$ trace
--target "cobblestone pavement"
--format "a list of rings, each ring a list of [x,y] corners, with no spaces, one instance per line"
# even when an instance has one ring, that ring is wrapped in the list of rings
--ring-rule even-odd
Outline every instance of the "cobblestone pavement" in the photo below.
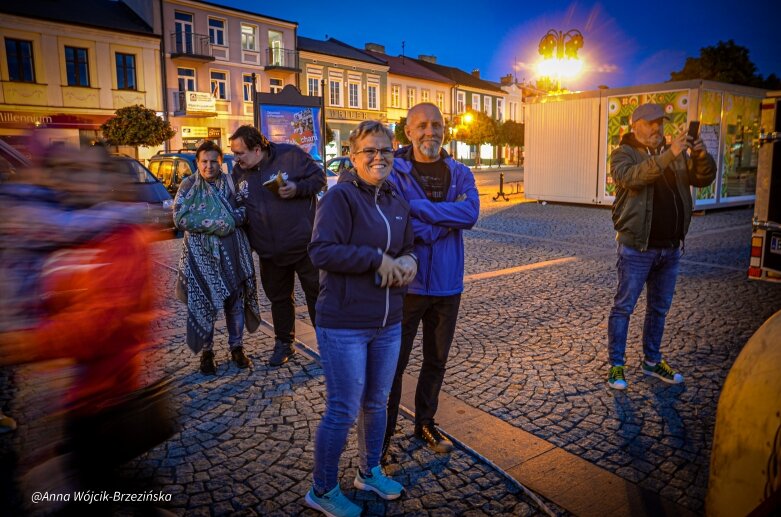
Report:
[[[609,211],[604,208],[528,203],[495,204],[483,198],[483,218],[467,238],[467,272],[471,273],[575,256],[573,262],[467,283],[444,390],[464,401],[644,487],[697,511],[702,511],[707,482],[709,457],[719,393],[729,368],[746,341],[765,319],[781,308],[781,287],[746,280],[751,210],[735,209],[694,217],[672,308],[669,315],[662,350],[669,362],[685,374],[686,384],[672,387],[641,376],[641,336],[645,299],[641,297],[631,323],[627,357],[629,390],[615,393],[605,385],[607,365],[606,339],[607,319],[616,285],[615,246]],[[410,363],[414,372],[421,358],[417,347]]]
[[[747,208],[721,211],[694,218],[663,345],[666,358],[687,377],[684,386],[669,386],[640,376],[640,337],[645,301],[641,299],[631,324],[627,357],[629,390],[616,393],[606,387],[606,325],[615,286],[615,243],[608,209],[593,207],[524,203],[521,196],[494,203],[485,195],[478,228],[466,234],[468,276],[563,258],[572,260],[467,283],[444,390],[463,401],[695,511],[702,512],[718,395],[729,368],[747,339],[766,318],[781,308],[780,286],[746,281],[751,212]],[[216,345],[218,376],[208,379],[197,372],[197,358],[183,345],[185,316],[182,306],[171,299],[179,241],[167,241],[157,245],[158,285],[164,315],[157,323],[164,360],[147,365],[150,378],[164,372],[172,376],[184,428],[172,440],[123,467],[127,478],[151,477],[173,498],[169,506],[180,515],[315,515],[301,504],[309,485],[312,465],[312,439],[325,404],[322,369],[303,353],[279,369],[265,367],[274,339],[259,331],[245,342],[254,367],[244,372],[229,364],[224,324],[219,324]],[[391,447],[397,463],[392,472],[409,490],[399,501],[385,502],[351,488],[358,448],[352,435],[343,458],[341,487],[371,515],[536,515],[541,510],[526,494],[486,464],[460,450],[444,457],[431,453],[412,437],[411,422],[401,419],[401,438]],[[0,449],[58,431],[24,415],[44,413],[46,392],[36,386],[53,382],[43,372],[24,368],[17,372],[18,391],[10,406],[22,424],[13,438],[0,438]],[[410,361],[410,373],[416,374],[421,360],[417,346]],[[297,287],[296,304],[303,305],[303,295]],[[269,311],[268,301],[261,295],[262,310]],[[565,513],[546,500],[555,514]]]

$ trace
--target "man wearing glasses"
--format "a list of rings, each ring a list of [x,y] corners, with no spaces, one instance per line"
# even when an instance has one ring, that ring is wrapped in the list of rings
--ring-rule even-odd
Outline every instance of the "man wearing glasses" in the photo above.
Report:
[[[279,366],[287,362],[295,352],[293,345],[295,328],[294,282],[297,274],[304,292],[311,321],[315,325],[315,305],[319,289],[318,272],[311,263],[307,250],[311,237],[316,206],[316,195],[326,183],[324,170],[305,152],[295,145],[269,142],[254,126],[246,125],[238,128],[229,139],[235,162],[233,177],[238,197],[246,207],[248,222],[247,234],[251,247],[259,255],[261,285],[270,302],[275,336],[274,352],[268,362],[272,366]]]
[[[453,449],[453,443],[439,431],[434,420],[450,347],[453,339],[463,286],[464,254],[462,230],[471,228],[476,222],[479,214],[479,199],[473,175],[468,167],[449,156],[442,148],[445,127],[441,112],[433,103],[420,103],[408,111],[405,133],[412,144],[397,151],[389,181],[393,183],[410,206],[410,213],[415,236],[415,252],[419,262],[415,278],[409,286],[404,302],[401,349],[388,404],[388,416],[383,452],[385,458],[396,424],[402,388],[402,379],[419,325],[423,321],[422,347],[423,358],[415,396],[415,435],[423,440],[436,452],[446,453]]]

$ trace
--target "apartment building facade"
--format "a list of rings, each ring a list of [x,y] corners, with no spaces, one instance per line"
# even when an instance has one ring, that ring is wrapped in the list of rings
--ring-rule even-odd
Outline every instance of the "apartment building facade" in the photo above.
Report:
[[[160,47],[160,35],[129,3],[104,0],[82,0],[78,2],[3,2],[0,6],[0,37],[3,41],[3,53],[0,62],[0,138],[24,151],[25,135],[34,128],[39,139],[45,143],[61,142],[76,145],[86,145],[100,138],[100,125],[112,117],[117,109],[134,104],[142,104],[157,111],[162,110]]]
[[[386,90],[388,82],[388,65],[383,61],[361,50],[333,38],[324,41],[298,36],[298,43],[302,73],[300,81],[302,94],[319,97],[324,96],[324,104],[326,124],[335,137],[326,147],[326,159],[349,154],[348,134],[363,120],[377,120],[387,122],[387,113]]]
[[[296,84],[296,75],[299,71],[296,44],[297,23],[197,0],[163,0],[163,45],[166,63],[165,88],[169,121],[177,133],[170,143],[172,148],[194,149],[203,139],[212,140],[226,150],[229,146],[228,138],[238,126],[253,123],[253,91],[278,92],[287,84]],[[256,76],[253,88],[253,72]]]

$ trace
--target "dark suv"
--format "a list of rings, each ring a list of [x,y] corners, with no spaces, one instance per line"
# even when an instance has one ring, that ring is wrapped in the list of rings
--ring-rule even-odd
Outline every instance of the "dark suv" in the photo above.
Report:
[[[158,178],[172,195],[175,195],[182,180],[187,177],[197,172],[197,168],[195,152],[183,149],[177,152],[168,152],[160,151],[150,159],[149,168],[154,175]],[[223,172],[232,173],[233,163],[233,155],[226,153],[223,157]]]

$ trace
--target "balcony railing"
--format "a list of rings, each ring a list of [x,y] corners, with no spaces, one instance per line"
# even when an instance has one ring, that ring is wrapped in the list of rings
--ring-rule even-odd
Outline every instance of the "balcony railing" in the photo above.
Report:
[[[207,61],[214,61],[215,59],[212,54],[211,44],[208,36],[204,35],[177,31],[170,34],[171,44],[170,50],[172,59],[184,57],[192,59]]]
[[[266,69],[277,68],[281,68],[293,70],[299,70],[298,51],[278,48],[267,48],[265,51],[265,61],[264,65]]]

